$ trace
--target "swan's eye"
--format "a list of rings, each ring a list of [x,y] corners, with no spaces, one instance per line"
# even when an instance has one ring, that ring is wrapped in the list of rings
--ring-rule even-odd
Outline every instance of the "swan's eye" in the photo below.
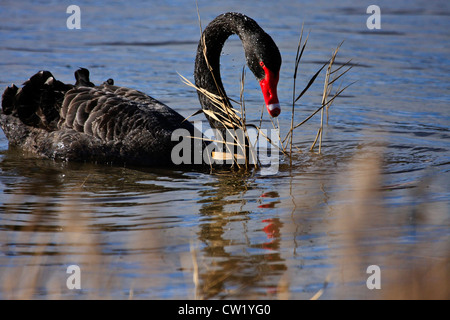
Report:
[[[261,67],[264,67],[265,66],[264,62],[260,61],[262,62],[259,63]]]

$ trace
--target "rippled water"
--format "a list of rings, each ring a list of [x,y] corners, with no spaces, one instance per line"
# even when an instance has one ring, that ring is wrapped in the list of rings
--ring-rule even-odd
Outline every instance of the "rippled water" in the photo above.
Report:
[[[183,170],[113,167],[90,164],[64,163],[38,159],[9,147],[5,136],[0,132],[0,298],[65,298],[212,299],[271,298],[309,299],[319,292],[322,298],[378,298],[387,291],[366,289],[367,265],[380,265],[383,277],[389,271],[409,270],[407,266],[448,261],[449,244],[450,96],[450,5],[448,1],[377,1],[381,9],[381,30],[369,30],[366,26],[368,1],[302,1],[279,1],[272,7],[261,1],[198,1],[203,26],[223,11],[238,11],[253,17],[274,39],[284,57],[278,93],[284,108],[279,118],[282,136],[290,125],[293,67],[301,25],[311,35],[299,69],[298,90],[304,87],[341,41],[345,40],[337,59],[340,64],[352,59],[353,68],[345,77],[343,85],[356,81],[332,106],[325,129],[321,155],[308,151],[318,130],[319,115],[296,131],[293,145],[301,151],[290,160],[282,157],[278,172],[268,176],[260,172]],[[97,1],[95,5],[81,3],[81,30],[67,30],[67,3],[47,1],[4,1],[0,4],[0,85],[19,84],[40,69],[47,69],[64,82],[73,82],[73,72],[80,66],[90,68],[92,82],[100,83],[112,76],[117,84],[143,90],[188,117],[199,108],[196,92],[181,83],[178,73],[191,79],[199,31],[195,2],[183,1],[149,1],[143,2]],[[222,58],[222,74],[229,96],[239,100],[239,81],[244,60],[240,42],[235,36],[226,43]],[[296,107],[295,122],[300,122],[316,109],[321,100],[323,73]],[[248,122],[259,122],[262,97],[248,69],[245,94]],[[66,288],[67,266],[78,265],[81,271],[81,290]],[[272,127],[265,114],[264,126]],[[370,165],[375,154],[381,160]],[[446,263],[443,274],[450,274]],[[388,279],[395,284],[399,276]]]

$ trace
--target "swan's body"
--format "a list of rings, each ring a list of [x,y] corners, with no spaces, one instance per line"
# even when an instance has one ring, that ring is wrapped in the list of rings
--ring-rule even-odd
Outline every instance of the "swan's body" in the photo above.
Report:
[[[171,140],[172,132],[177,129],[185,129],[194,137],[194,126],[182,116],[164,104],[139,91],[112,85],[113,81],[109,79],[98,87],[90,82],[88,69],[80,69],[75,73],[76,85],[65,84],[55,79],[49,71],[40,71],[25,82],[21,89],[13,85],[5,90],[2,99],[1,126],[10,144],[42,156],[54,159],[122,164],[145,165],[172,165],[171,155],[172,147],[179,142]],[[203,44],[200,40],[196,61],[195,74],[196,85],[209,91],[223,96],[228,101],[220,79],[219,62],[220,54],[225,40],[233,33],[238,34],[243,42],[249,67],[260,81],[269,111],[276,117],[280,111],[276,92],[276,83],[279,78],[270,81],[267,68],[277,77],[281,63],[281,58],[277,48],[270,37],[251,19],[241,14],[228,13],[215,18],[204,32],[204,36],[208,61],[213,70],[209,71],[203,51]],[[211,110],[214,108],[206,98],[198,95],[203,108]],[[214,119],[208,118],[212,127],[221,128]],[[264,94],[264,81],[271,84]]]

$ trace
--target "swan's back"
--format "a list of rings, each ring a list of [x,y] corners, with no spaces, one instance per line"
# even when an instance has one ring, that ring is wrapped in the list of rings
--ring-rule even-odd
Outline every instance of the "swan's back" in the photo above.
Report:
[[[167,106],[140,91],[111,85],[111,78],[101,86],[94,86],[89,80],[89,72],[85,69],[80,69],[76,74],[77,83],[75,85],[65,84],[55,79],[49,71],[41,71],[25,82],[21,89],[13,85],[6,89],[2,97],[1,125],[10,143],[26,150],[48,158],[81,161],[92,161],[106,163],[142,165],[171,165],[171,150],[178,141],[171,141],[172,132],[177,129],[187,129],[193,137],[195,128],[179,114]]]

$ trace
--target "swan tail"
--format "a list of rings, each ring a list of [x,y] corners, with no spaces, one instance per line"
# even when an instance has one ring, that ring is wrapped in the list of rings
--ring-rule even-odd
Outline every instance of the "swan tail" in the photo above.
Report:
[[[2,96],[2,114],[6,116],[18,118],[22,124],[30,127],[39,128],[51,131],[56,128],[60,115],[61,106],[65,93],[74,86],[65,84],[55,79],[49,71],[40,71],[24,82],[22,89],[13,84],[6,88]],[[2,127],[4,127],[4,121],[2,118]]]

